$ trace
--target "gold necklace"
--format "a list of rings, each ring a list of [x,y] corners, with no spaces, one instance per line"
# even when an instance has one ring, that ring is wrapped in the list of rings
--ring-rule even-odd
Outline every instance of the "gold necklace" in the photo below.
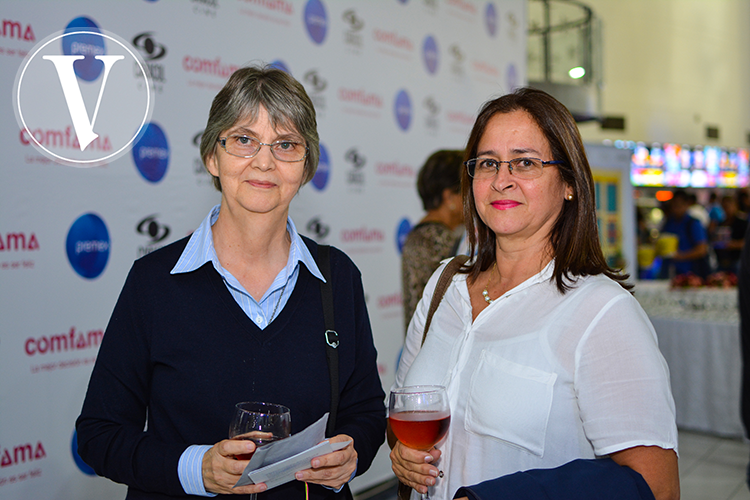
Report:
[[[496,269],[496,262],[495,262],[488,278],[487,283],[485,287],[482,292],[483,297],[485,301],[489,304],[493,303],[493,299],[490,298],[488,290],[491,280],[493,271]]]

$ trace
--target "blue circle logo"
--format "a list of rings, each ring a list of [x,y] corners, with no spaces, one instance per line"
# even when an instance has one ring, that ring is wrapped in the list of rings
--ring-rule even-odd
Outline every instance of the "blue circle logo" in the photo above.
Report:
[[[98,277],[106,267],[110,251],[110,240],[107,226],[99,216],[93,213],[88,213],[79,217],[72,225],[68,233],[66,243],[66,250],[69,261],[74,270],[81,276],[88,279],[93,279]]]
[[[304,10],[304,22],[308,33],[312,40],[317,44],[322,44],[325,39],[327,31],[327,24],[328,24],[326,11],[323,3],[319,0],[308,0]]]
[[[437,43],[434,37],[428,34],[423,43],[423,60],[428,72],[431,74],[435,74],[438,67],[439,57]]]
[[[492,2],[487,4],[485,11],[485,22],[488,33],[490,37],[494,37],[497,32],[497,22],[498,24],[496,8]]]
[[[316,189],[320,191],[324,190],[328,183],[330,175],[331,168],[329,156],[327,151],[323,144],[320,144],[320,152],[318,168],[311,182]]]
[[[290,70],[286,64],[281,60],[275,60],[269,64],[269,66],[280,70],[283,71],[291,76],[292,74]]]
[[[76,465],[82,473],[91,476],[95,476],[96,474],[94,470],[87,464],[83,461],[78,452],[77,433],[74,429],[71,445],[71,450],[74,461]]]
[[[412,108],[409,96],[405,90],[400,90],[396,97],[394,108],[396,120],[400,128],[404,131],[408,130],[411,120],[412,112]]]
[[[402,252],[403,246],[406,240],[407,236],[411,230],[412,226],[407,218],[403,218],[400,222],[397,229],[396,236],[396,240],[397,248],[400,255]]]
[[[512,62],[508,67],[506,72],[506,76],[507,84],[509,91],[510,92],[514,91],[518,86],[518,78],[517,71],[515,66]]]
[[[94,58],[97,55],[106,55],[106,50],[103,37],[96,35],[82,33],[79,35],[63,37],[62,45],[63,55],[83,55],[84,59],[76,61],[73,66],[74,71],[78,78],[88,82],[96,80],[100,75],[104,68],[104,63]],[[64,33],[89,32],[101,33],[98,25],[92,20],[86,17],[79,17],[72,20],[65,28]]]
[[[161,181],[165,174],[169,163],[169,145],[165,134],[159,125],[151,121],[145,128],[140,137],[136,142],[132,150],[133,158],[136,166],[141,175],[148,181],[154,183]]]

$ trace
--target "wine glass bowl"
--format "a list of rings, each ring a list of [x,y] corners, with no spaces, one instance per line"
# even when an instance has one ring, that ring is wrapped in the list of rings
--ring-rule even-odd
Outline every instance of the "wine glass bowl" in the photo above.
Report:
[[[285,406],[276,404],[259,402],[243,402],[235,404],[235,412],[229,428],[229,439],[251,440],[259,447],[274,441],[286,438],[291,434],[291,421],[290,410]],[[239,460],[250,460],[255,452],[234,456]]]
[[[392,390],[389,397],[389,408],[388,417],[390,429],[398,440],[407,447],[423,451],[428,451],[441,441],[447,434],[450,424],[450,408],[445,388],[441,386],[407,386]],[[422,494],[423,499],[429,499],[428,494]]]

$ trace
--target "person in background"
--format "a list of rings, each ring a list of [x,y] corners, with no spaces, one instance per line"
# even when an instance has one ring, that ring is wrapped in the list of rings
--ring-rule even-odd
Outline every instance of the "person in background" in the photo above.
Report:
[[[750,438],[750,231],[746,231],[739,264],[738,285],[738,302],[740,321],[741,356],[742,362],[741,397],[741,416],[746,438]],[[750,489],[750,462],[748,462],[746,477],[746,484]]]
[[[400,481],[414,490],[411,499],[428,490],[434,500],[468,496],[484,499],[645,499],[672,500],[679,497],[677,431],[667,365],[658,348],[654,328],[626,284],[627,277],[607,265],[598,239],[593,178],[575,119],[561,103],[541,90],[523,88],[488,102],[481,109],[468,139],[466,168],[462,173],[462,191],[472,258],[450,281],[422,345],[426,316],[444,263],[430,279],[410,325],[393,387],[420,385],[445,385],[451,408],[450,428],[444,441],[429,451],[410,449],[390,435],[392,469]],[[535,477],[545,477],[549,489],[522,491],[533,483],[517,472],[533,470]]]
[[[717,227],[714,248],[718,263],[717,270],[737,274],[739,269],[739,264],[741,252],[744,246],[745,234],[748,222],[744,215],[738,209],[737,199],[729,194],[722,197],[721,203],[725,214],[725,220]]]
[[[662,277],[667,279],[673,270],[675,275],[685,274],[690,272],[704,278],[709,274],[708,255],[708,245],[706,231],[702,224],[688,213],[691,203],[689,196],[684,190],[676,190],[667,205],[667,216],[660,232],[675,234],[678,238],[678,250],[671,258],[665,259],[662,268]]]
[[[698,201],[696,193],[689,193],[688,196],[690,205],[688,209],[688,214],[689,214],[700,222],[707,231],[710,221],[710,215],[707,209],[702,205]]]
[[[715,238],[715,232],[718,225],[723,222],[726,216],[719,200],[716,191],[710,193],[708,206],[709,218],[708,235],[709,241],[713,241]]]
[[[213,208],[193,234],[135,261],[105,331],[76,428],[79,454],[98,474],[128,485],[127,499],[161,499],[258,493],[259,499],[352,499],[348,481],[367,470],[385,437],[385,405],[360,273],[343,251],[329,248],[334,324],[338,333],[338,413],[330,442],[350,442],[343,449],[314,459],[310,468],[297,472],[295,480],[268,490],[263,483],[233,488],[249,462],[235,457],[255,452],[253,441],[226,439],[236,402],[259,401],[281,404],[291,409],[291,433],[298,433],[328,413],[334,397],[329,376],[321,282],[325,280],[316,260],[318,244],[299,235],[289,215],[289,205],[302,186],[313,178],[319,159],[319,141],[314,107],[303,86],[282,70],[268,66],[237,69],[214,99],[200,145],[201,157],[221,196],[221,203]]]
[[[430,155],[418,173],[417,188],[426,215],[415,225],[407,236],[402,251],[401,269],[405,332],[408,326],[428,279],[443,260],[454,255],[461,237],[456,231],[463,222],[463,208],[460,190],[460,176],[462,168],[463,150],[439,150]]]

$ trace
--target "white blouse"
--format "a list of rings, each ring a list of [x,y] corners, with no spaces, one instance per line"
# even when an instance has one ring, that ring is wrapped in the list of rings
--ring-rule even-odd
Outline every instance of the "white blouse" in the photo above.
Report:
[[[429,492],[435,500],[450,499],[459,487],[533,468],[552,468],[578,458],[593,458],[640,445],[677,449],[675,410],[670,388],[668,368],[658,348],[655,332],[646,314],[634,298],[616,282],[604,276],[580,277],[571,290],[561,295],[553,280],[554,259],[544,270],[495,300],[472,321],[472,311],[465,274],[456,274],[436,312],[424,346],[420,349],[424,324],[432,295],[445,262],[431,277],[409,327],[394,386],[428,384],[446,386],[452,411],[449,434],[438,447],[443,453],[436,465],[446,474]]]

